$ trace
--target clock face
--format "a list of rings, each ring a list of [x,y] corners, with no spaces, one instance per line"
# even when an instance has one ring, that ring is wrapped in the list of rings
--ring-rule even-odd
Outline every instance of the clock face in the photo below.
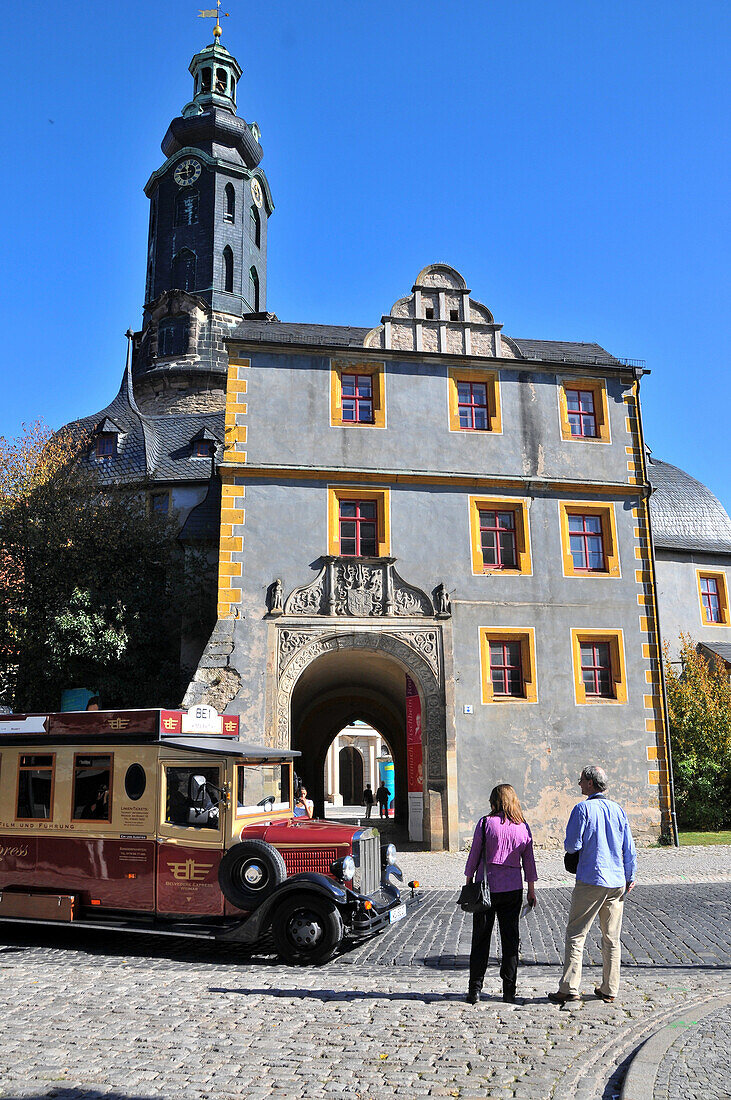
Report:
[[[193,159],[187,159],[180,162],[177,166],[174,172],[174,180],[180,186],[188,186],[194,183],[200,175],[201,171],[201,166],[199,162]]]
[[[263,206],[263,193],[259,182],[256,178],[252,178],[251,183],[251,191],[253,199],[258,208]]]

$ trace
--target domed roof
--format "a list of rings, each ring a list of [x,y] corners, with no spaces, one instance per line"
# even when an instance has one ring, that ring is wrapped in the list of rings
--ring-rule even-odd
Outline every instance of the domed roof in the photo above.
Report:
[[[650,455],[648,459],[648,477],[655,490],[649,498],[655,546],[659,547],[716,552],[731,552],[731,519],[720,502],[706,486],[677,467],[658,460]]]

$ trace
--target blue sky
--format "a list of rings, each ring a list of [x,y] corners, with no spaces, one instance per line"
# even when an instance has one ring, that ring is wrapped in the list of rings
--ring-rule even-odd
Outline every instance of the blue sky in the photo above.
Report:
[[[475,297],[487,303],[509,336],[598,342],[618,356],[645,359],[651,372],[642,386],[646,438],[654,453],[707,483],[731,512],[727,432],[731,392],[728,367],[729,137],[728,58],[731,6],[724,0],[601,3],[584,0],[403,0],[399,2],[272,0],[262,6],[230,1],[222,39],[244,68],[238,111],[261,126],[264,162],[277,207],[270,222],[268,305],[281,319],[374,326],[427,262],[446,261],[463,272]],[[126,327],[141,327],[148,212],[142,185],[163,160],[159,144],[170,120],[191,97],[190,56],[213,38],[194,6],[168,0],[92,6],[29,1],[5,27],[6,79],[15,85],[2,115],[6,273],[0,434],[16,435],[22,423],[42,416],[52,427],[102,408],[115,394],[123,367]]]

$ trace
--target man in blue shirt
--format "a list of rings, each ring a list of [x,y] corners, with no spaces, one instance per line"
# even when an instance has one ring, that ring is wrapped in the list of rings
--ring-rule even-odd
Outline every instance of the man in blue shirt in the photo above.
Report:
[[[624,899],[635,886],[636,851],[626,814],[620,806],[606,796],[607,776],[602,768],[590,765],[582,771],[579,784],[586,801],[575,805],[568,822],[564,847],[567,853],[580,853],[566,934],[564,968],[558,991],[547,995],[550,1001],[560,1004],[579,1000],[583,950],[588,932],[597,913],[600,919],[603,968],[602,984],[594,990],[595,996],[611,1004],[618,994],[620,967],[620,937]]]

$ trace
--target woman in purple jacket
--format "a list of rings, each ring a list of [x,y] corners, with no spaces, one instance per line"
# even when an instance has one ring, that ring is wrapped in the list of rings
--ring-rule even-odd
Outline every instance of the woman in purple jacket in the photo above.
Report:
[[[536,905],[535,884],[537,877],[531,832],[525,820],[514,788],[508,784],[499,784],[490,793],[491,812],[477,823],[465,871],[467,881],[487,879],[491,895],[491,908],[486,912],[473,914],[473,925],[467,1002],[473,1004],[478,1003],[488,961],[494,920],[497,916],[502,948],[501,976],[503,983],[503,1002],[515,1003],[519,939],[519,919],[523,896],[522,864],[527,883],[527,901],[530,909]]]

